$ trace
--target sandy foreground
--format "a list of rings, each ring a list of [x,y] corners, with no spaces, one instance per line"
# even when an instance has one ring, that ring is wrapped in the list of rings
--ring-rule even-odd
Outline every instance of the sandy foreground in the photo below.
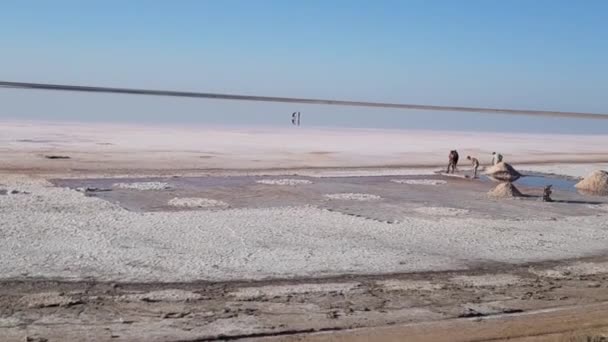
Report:
[[[591,136],[461,133],[372,130],[168,127],[7,122],[0,125],[0,188],[8,191],[0,197],[0,329],[9,340],[36,338],[79,340],[86,336],[93,340],[173,340],[291,336],[321,330],[339,330],[399,323],[434,322],[452,318],[481,317],[608,300],[608,203],[605,198],[586,198],[564,191],[555,193],[565,200],[554,204],[513,200],[485,205],[486,184],[477,183],[470,190],[467,181],[408,178],[428,176],[444,164],[452,147],[488,162],[493,149],[500,152],[519,169],[578,177],[608,166],[608,136]],[[170,194],[162,187],[139,190],[133,185],[142,177],[181,177],[194,175],[220,177],[265,176],[264,181],[243,179],[234,189],[223,183],[202,199],[186,188]],[[113,187],[114,200],[55,185],[55,179],[102,179],[112,176],[128,185]],[[323,193],[314,177],[343,177],[366,176],[341,186],[338,192]],[[176,204],[176,209],[132,210],[128,201],[145,201],[149,197]],[[424,201],[391,197],[396,191],[438,192]],[[272,204],[297,190],[312,201],[286,205]],[[458,203],[459,194],[467,195],[465,203]],[[61,322],[60,332],[49,322]],[[97,326],[81,329],[95,320]],[[70,159],[47,159],[52,155]]]

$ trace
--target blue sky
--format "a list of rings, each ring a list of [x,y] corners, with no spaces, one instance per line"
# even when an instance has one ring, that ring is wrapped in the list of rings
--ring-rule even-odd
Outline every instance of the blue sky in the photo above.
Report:
[[[608,113],[608,41],[608,1],[551,1],[547,0],[473,1],[339,1],[239,1],[233,0],[211,1],[27,1],[5,0],[0,3],[0,80],[83,84],[282,96],[310,97],[446,105],[485,106]],[[210,124],[245,124],[287,125],[290,112],[300,110],[307,125],[357,127],[535,131],[608,133],[608,122],[494,116],[352,108],[82,94],[31,92],[1,89],[0,94],[0,117],[51,120],[158,122]]]

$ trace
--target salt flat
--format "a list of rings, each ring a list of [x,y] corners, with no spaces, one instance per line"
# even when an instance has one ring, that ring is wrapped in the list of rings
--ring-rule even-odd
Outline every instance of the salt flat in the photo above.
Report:
[[[474,315],[496,315],[585,303],[604,302],[608,296],[605,284],[608,240],[608,198],[583,196],[572,189],[573,179],[564,177],[540,177],[554,183],[554,203],[538,201],[542,188],[537,177],[524,177],[515,184],[529,197],[517,199],[488,199],[487,192],[495,183],[434,174],[446,163],[446,151],[457,147],[463,157],[461,173],[471,172],[464,157],[472,153],[487,165],[492,149],[500,152],[520,171],[546,172],[579,177],[608,166],[604,152],[607,136],[499,134],[382,130],[185,127],[12,122],[0,125],[0,334],[12,341],[43,337],[49,340],[85,340],[91,336],[103,341],[216,339],[291,334],[298,331],[333,330],[432,321]]]
[[[437,186],[390,182],[400,175],[429,174],[444,164],[449,149],[458,148],[463,156],[470,153],[487,160],[492,150],[499,151],[518,168],[582,174],[605,165],[604,147],[608,145],[608,136],[545,135],[344,129],[164,127],[128,125],[6,122],[0,126],[2,188],[22,192],[0,196],[0,278],[38,277],[124,281],[178,281],[252,279],[335,275],[468,269],[486,261],[511,263],[572,258],[605,253],[608,242],[608,214],[601,205],[579,203],[575,214],[563,203],[544,208],[540,201],[529,205],[513,201],[482,208],[487,188],[471,187],[465,198],[456,197],[452,181]],[[317,177],[344,177],[350,175],[387,175],[386,183],[343,184],[324,194],[320,181],[262,184],[251,178],[252,193],[223,187],[173,192],[172,186],[142,191],[140,196],[162,199],[163,206],[147,212],[131,211],[120,203],[134,200],[120,195],[119,191],[136,191],[138,187],[107,186],[119,195],[114,203],[70,189],[52,186],[49,177],[96,177],[152,175],[181,176],[189,172],[203,174],[211,170],[228,179],[235,168],[245,175],[273,174],[289,180],[295,175]],[[395,192],[408,191],[407,186],[445,198],[444,203],[410,194],[395,202]],[[221,206],[168,206],[186,198],[187,202],[226,203]],[[372,195],[373,201],[350,201],[351,193]],[[70,159],[46,159],[48,155],[66,156]],[[281,205],[272,202],[255,196],[268,195]],[[313,193],[301,187],[317,187]],[[381,195],[374,194],[374,189],[384,189]],[[304,190],[301,198],[293,189]]]
[[[233,209],[218,211],[132,212],[100,199],[88,197],[78,191],[54,187],[45,180],[19,176],[4,176],[4,186],[29,193],[0,196],[0,273],[2,278],[42,277],[66,279],[92,279],[114,281],[176,281],[253,279],[334,275],[348,273],[381,273],[467,269],[481,262],[504,262],[511,263],[580,257],[605,252],[608,241],[608,212],[598,211],[597,215],[536,220],[479,219],[460,215],[446,219],[410,217],[394,225],[308,206],[280,208]]]
[[[94,172],[135,170],[157,172],[169,170],[250,169],[376,167],[392,166],[415,167],[434,167],[447,165],[447,151],[458,148],[463,158],[468,154],[477,156],[482,163],[489,163],[493,151],[501,152],[508,161],[516,163],[581,162],[608,162],[604,147],[608,145],[608,135],[563,135],[392,130],[370,129],[349,129],[290,127],[258,127],[242,128],[195,126],[184,127],[176,126],[112,124],[53,123],[6,121],[0,124],[0,158],[3,163],[2,170],[30,170],[62,171],[75,170]],[[71,160],[44,160],[43,155],[67,155]]]

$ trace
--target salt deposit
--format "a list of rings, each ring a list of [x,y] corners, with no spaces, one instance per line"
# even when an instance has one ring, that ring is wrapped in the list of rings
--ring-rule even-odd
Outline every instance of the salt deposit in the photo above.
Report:
[[[152,291],[145,293],[129,294],[119,297],[119,301],[138,301],[161,302],[159,301],[168,302],[175,302],[192,301],[199,300],[203,298],[203,296],[194,292],[176,289],[169,289],[165,290]]]
[[[454,208],[446,207],[420,207],[413,210],[419,213],[427,215],[448,216],[454,216],[463,215],[469,213],[469,210],[465,209]]]
[[[382,280],[375,282],[379,285],[388,291],[428,291],[439,290],[445,287],[443,284],[434,283],[430,281],[422,280],[408,280],[390,279],[388,280]]]
[[[506,182],[505,183],[501,183],[494,188],[488,192],[488,196],[496,198],[511,198],[524,196],[512,183]]]
[[[520,178],[521,174],[512,167],[511,165],[504,162],[501,162],[492,166],[486,170],[485,174],[493,180],[503,182],[513,182]]]
[[[312,184],[312,181],[303,179],[262,179],[264,180],[260,180],[256,181],[256,183],[268,185],[273,185],[292,186],[301,185]]]
[[[435,169],[429,168],[367,168],[365,169],[355,169],[333,170],[323,170],[309,169],[298,171],[298,175],[317,178],[346,177],[354,177],[377,176],[410,176],[435,175]],[[265,171],[263,172],[267,173],[270,171]]]
[[[608,194],[608,172],[601,170],[594,171],[574,186],[577,188],[577,189],[599,194]]]
[[[226,207],[229,205],[222,201],[212,199],[204,198],[174,198],[168,201],[168,205],[177,207],[192,208],[203,208],[222,207]]]
[[[587,207],[597,210],[608,211],[608,204],[589,204],[591,205],[587,205]]]
[[[382,198],[379,196],[371,194],[357,193],[340,193],[336,194],[327,194],[323,196],[325,197],[332,200],[343,200],[364,201],[379,200]]]
[[[113,185],[114,188],[134,190],[145,191],[155,191],[171,189],[168,183],[160,182],[135,182],[133,183],[117,183]]]
[[[31,308],[34,307],[44,307],[67,306],[81,302],[77,299],[65,294],[57,292],[44,292],[42,293],[29,294],[24,296],[20,299],[21,303]]]
[[[559,266],[553,269],[540,269],[530,268],[530,272],[536,275],[544,277],[557,278],[564,278],[574,276],[582,276],[591,275],[608,272],[608,262],[591,263],[589,262],[576,262],[569,265],[565,265]]]
[[[595,215],[543,220],[520,221],[476,218],[466,215],[453,217],[449,220],[432,220],[428,218],[406,217],[398,223],[390,224],[308,206],[296,207],[236,209],[213,211],[203,210],[143,213],[128,211],[115,204],[64,188],[54,187],[42,179],[4,175],[2,182],[8,187],[30,192],[36,196],[0,196],[0,278],[45,277],[73,280],[87,278],[106,281],[175,281],[261,279],[271,277],[299,277],[324,275],[435,271],[465,269],[480,262],[526,262],[577,257],[603,252],[608,242],[608,228],[605,211]]]
[[[483,287],[506,286],[516,284],[521,281],[521,278],[515,275],[509,274],[486,274],[488,275],[465,276],[465,275],[453,277],[449,280],[453,283],[460,285],[479,287]]]
[[[416,185],[442,185],[448,183],[444,180],[426,179],[410,179],[406,180],[398,179],[394,179],[390,182],[401,184]]]
[[[251,299],[263,296],[273,297],[276,296],[282,296],[294,294],[300,294],[320,292],[336,292],[340,293],[350,291],[360,286],[360,283],[354,282],[346,282],[342,283],[323,283],[319,284],[313,283],[309,284],[285,285],[272,285],[257,287],[244,287],[228,294],[241,300]]]

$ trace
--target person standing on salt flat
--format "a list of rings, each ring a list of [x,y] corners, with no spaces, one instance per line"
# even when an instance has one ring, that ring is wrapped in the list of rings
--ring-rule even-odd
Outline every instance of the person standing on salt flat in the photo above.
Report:
[[[449,154],[449,161],[446,173],[450,173],[450,168],[452,171],[452,173],[454,173],[458,162],[459,156],[457,151],[455,150],[451,150]]]
[[[503,161],[503,157],[500,153],[492,152],[492,165],[495,165]]]
[[[470,156],[467,156],[467,160],[471,161],[473,168],[473,177],[474,179],[478,178],[477,176],[478,166],[479,168],[479,163],[478,159]]]

